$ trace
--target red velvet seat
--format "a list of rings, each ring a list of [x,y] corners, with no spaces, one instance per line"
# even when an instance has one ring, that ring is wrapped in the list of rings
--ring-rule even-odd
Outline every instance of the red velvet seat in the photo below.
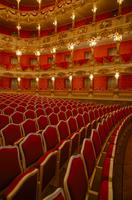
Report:
[[[30,133],[35,133],[39,130],[38,129],[37,123],[35,119],[27,119],[21,124],[23,133],[24,137],[25,136],[29,134]]]
[[[27,199],[37,200],[38,198],[38,170],[34,168],[29,169],[24,172],[22,172],[22,168],[20,162],[19,152],[18,147],[14,146],[7,146],[9,147],[4,147],[0,148],[0,164],[1,162],[0,169],[0,199],[16,200]]]
[[[58,121],[59,123],[58,115],[55,113],[50,113],[50,115],[48,117],[51,125],[57,125]]]
[[[60,139],[58,132],[55,126],[50,125],[48,126],[47,126],[45,130],[42,133],[42,137],[44,142],[45,152],[47,151],[51,151],[58,150],[59,154],[59,167],[60,167],[69,159],[70,149],[70,142],[67,138],[67,140]]]
[[[42,115],[40,116],[36,119],[38,127],[39,132],[40,131],[42,131],[47,127],[45,126],[49,125],[49,120],[47,116]]]
[[[36,116],[38,117],[42,115],[45,115],[44,109],[42,108],[37,108],[36,111]]]
[[[52,113],[53,111],[54,110],[50,107],[47,107],[45,110],[46,114],[48,115]]]
[[[65,113],[66,113],[67,120],[70,116],[74,116],[73,115],[72,111],[68,109],[68,111],[67,109]]]
[[[20,105],[16,107],[16,111],[18,111],[24,113],[26,109],[24,106]]]
[[[66,118],[67,120],[66,115],[64,111],[60,111],[59,113],[58,111],[58,116],[59,120],[66,120]]]
[[[12,123],[9,124],[1,130],[0,135],[1,133],[2,139],[2,145],[13,145],[19,142],[23,137],[21,127],[20,125]]]
[[[81,151],[81,155],[83,156],[85,163],[87,171],[87,172],[89,179],[90,179],[94,170],[96,162],[96,157],[94,147],[92,142],[91,139],[84,139]]]
[[[101,183],[99,193],[99,198],[97,199],[102,200],[113,200],[113,193],[112,182],[105,180],[104,179]]]
[[[99,135],[97,131],[96,130],[92,130],[91,139],[93,143],[96,155],[96,159],[99,155],[101,150],[101,143]]]
[[[80,155],[71,156],[71,157],[69,161],[68,165],[64,179],[64,189],[66,196],[67,199],[70,200],[85,200],[87,195],[88,187],[88,179],[84,162]]]
[[[9,106],[7,106],[7,107],[3,109],[3,113],[9,115],[11,115],[15,110],[16,109]]]
[[[0,129],[4,128],[7,124],[9,124],[10,119],[9,116],[8,116],[4,114],[0,114]]]
[[[31,109],[27,110],[24,112],[25,119],[26,118],[27,119],[35,119],[36,118],[36,114],[34,110],[29,110]]]
[[[25,119],[24,114],[22,112],[16,111],[10,116],[10,118],[12,123],[18,124],[22,123]]]
[[[44,150],[41,135],[39,134],[32,134],[32,133],[25,137],[25,138],[20,144],[20,149],[22,157],[23,168],[25,169],[28,168],[35,167],[39,169],[39,182],[40,182],[39,186],[39,190],[40,192],[39,197],[42,198],[42,193],[44,193],[49,184],[50,182],[51,184],[52,179],[56,177],[58,155],[57,151],[48,152],[44,153]]]

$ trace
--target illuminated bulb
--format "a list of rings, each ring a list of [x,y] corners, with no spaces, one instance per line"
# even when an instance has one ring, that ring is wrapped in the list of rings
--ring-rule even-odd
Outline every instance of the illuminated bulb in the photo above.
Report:
[[[56,53],[56,48],[54,47],[51,51],[51,53]]]
[[[96,13],[97,9],[97,7],[95,5],[92,10],[93,13]]]
[[[69,50],[73,50],[75,45],[76,44],[70,43],[72,44],[68,44],[68,48]]]
[[[115,74],[115,78],[118,79],[119,79],[119,75],[120,76],[119,72],[116,72]]]
[[[39,78],[37,76],[36,78],[36,82],[39,82]]]
[[[38,4],[41,4],[41,0],[37,0]]]
[[[21,29],[21,28],[20,24],[19,24],[15,27],[19,30]]]
[[[35,53],[36,56],[40,56],[40,51],[36,50]]]
[[[72,20],[75,20],[75,13],[73,12],[71,19],[72,17]]]
[[[121,5],[122,4],[124,0],[117,0],[117,3]]]
[[[90,74],[89,77],[92,82],[94,76],[92,75],[94,74]]]
[[[70,81],[72,81],[72,75],[70,75],[69,78]]]
[[[21,80],[21,78],[19,77],[17,79],[19,83]]]
[[[22,51],[18,50],[16,50],[16,54],[17,56],[21,56],[22,55]]]
[[[53,23],[54,26],[57,26],[57,20],[55,19]]]
[[[55,81],[55,77],[52,77],[51,80],[54,81]]]
[[[38,24],[37,29],[40,30],[41,28],[40,24]]]

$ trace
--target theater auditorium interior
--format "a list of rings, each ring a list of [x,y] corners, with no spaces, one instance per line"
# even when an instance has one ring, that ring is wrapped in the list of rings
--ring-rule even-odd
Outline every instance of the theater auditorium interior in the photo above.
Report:
[[[0,0],[0,200],[132,200],[132,0]]]

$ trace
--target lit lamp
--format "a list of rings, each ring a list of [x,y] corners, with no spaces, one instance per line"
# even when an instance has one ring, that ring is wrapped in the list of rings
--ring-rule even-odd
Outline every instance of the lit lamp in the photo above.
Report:
[[[54,90],[54,87],[55,77],[53,76],[51,78],[52,82],[52,86]]]
[[[57,33],[57,19],[55,19],[53,23],[53,24],[55,28],[55,33]]]
[[[17,59],[18,61],[18,65],[20,65],[20,58],[22,54],[22,51],[18,50],[16,50]]]
[[[41,8],[41,1],[43,0],[35,0],[38,2],[39,6],[39,11]]]
[[[70,91],[72,88],[72,80],[73,78],[71,74],[69,77],[70,84],[69,85],[70,89],[69,87]]]
[[[124,0],[117,0],[117,2],[119,5],[118,11],[118,15],[121,15],[122,4]]]
[[[39,78],[39,77],[36,77],[36,87],[38,90]]]
[[[94,3],[92,11],[93,13],[93,23],[95,23],[96,19],[96,14],[97,8],[95,3]]]
[[[56,60],[56,48],[54,48],[56,47],[52,48],[51,52],[53,55],[53,64],[55,64]]]
[[[20,37],[20,34],[21,26],[18,22],[18,25],[16,26],[18,33],[18,37]]]
[[[19,9],[20,1],[22,0],[15,0],[17,1],[17,6],[19,11]]]
[[[38,37],[40,37],[41,33],[41,27],[39,23],[37,26],[38,33]]]
[[[92,74],[89,75],[90,83],[90,90],[92,90],[93,81],[94,75]]]
[[[73,11],[72,15],[71,19],[72,17],[72,28],[76,27],[75,26],[75,13]]]
[[[18,89],[20,89],[20,84],[21,78],[19,76],[17,79],[18,85]]]
[[[89,41],[89,45],[91,49],[92,56],[91,61],[94,62],[94,49],[97,43],[97,39],[95,38],[91,38]]]
[[[68,49],[70,50],[71,56],[71,64],[73,61],[73,51],[74,53],[75,44],[74,43],[70,43],[69,45],[68,43]]]
[[[120,33],[116,32],[113,36],[113,39],[116,43],[117,49],[117,53],[119,53],[120,44],[122,40],[122,35]]]
[[[120,76],[119,72],[116,72],[115,75],[116,82],[115,91],[119,90],[118,89],[118,84],[119,76]]]
[[[37,69],[39,66],[40,55],[41,55],[39,50],[37,50],[35,51],[35,55],[37,58]]]

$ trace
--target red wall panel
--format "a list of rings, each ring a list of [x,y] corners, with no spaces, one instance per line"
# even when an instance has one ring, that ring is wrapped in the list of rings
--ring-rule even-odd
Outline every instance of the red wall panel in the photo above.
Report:
[[[94,77],[93,82],[93,89],[96,90],[102,90],[100,91],[104,90],[107,90],[107,85],[108,77],[104,76],[97,76],[99,77]]]
[[[21,78],[20,84],[20,88],[23,89],[31,89],[31,79]]]
[[[119,77],[119,81],[118,84],[119,90],[132,90],[132,74],[130,75],[122,75]]]
[[[63,78],[56,78],[55,81],[55,89],[58,90],[64,90],[65,88],[65,79]]]
[[[80,90],[84,89],[84,77],[73,77],[72,84],[72,89],[75,90]]]
[[[39,83],[38,84],[40,85],[38,86],[40,90],[47,90],[48,88],[48,79],[41,79],[43,78],[39,79]]]

